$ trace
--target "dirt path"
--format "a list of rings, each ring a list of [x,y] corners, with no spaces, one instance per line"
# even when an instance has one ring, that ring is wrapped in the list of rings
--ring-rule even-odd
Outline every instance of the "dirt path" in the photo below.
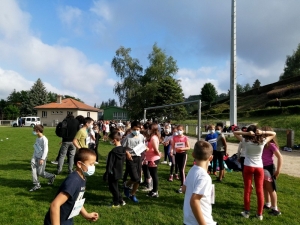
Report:
[[[291,152],[288,152],[280,150],[281,153],[283,157],[283,163],[281,173],[286,174],[291,176],[300,177],[300,170],[299,172],[300,166],[300,152],[299,150],[295,150]],[[227,143],[228,147],[228,153],[230,156],[236,153],[238,148],[238,144],[236,143]],[[197,140],[196,138],[190,137],[189,137],[191,149],[194,145]],[[276,156],[275,158],[274,156],[275,162],[275,166],[277,163]]]

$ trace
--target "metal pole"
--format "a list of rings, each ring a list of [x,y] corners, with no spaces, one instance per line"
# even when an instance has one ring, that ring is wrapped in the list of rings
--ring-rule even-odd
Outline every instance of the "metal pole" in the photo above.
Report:
[[[231,25],[231,54],[230,73],[230,121],[231,125],[233,124],[237,124],[237,101],[236,82],[236,0],[232,0]]]
[[[146,121],[146,109],[144,109],[144,124]]]
[[[202,134],[201,129],[201,100],[199,100],[198,103],[198,141],[202,140],[201,139]]]

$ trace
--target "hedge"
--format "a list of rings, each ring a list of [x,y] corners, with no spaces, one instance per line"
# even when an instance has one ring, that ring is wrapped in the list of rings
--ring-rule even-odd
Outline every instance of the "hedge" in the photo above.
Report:
[[[300,85],[292,85],[294,84],[281,88],[275,89],[271,91],[267,92],[267,95],[269,99],[272,99],[281,97],[289,95],[293,93],[297,93],[300,92]]]
[[[280,99],[281,105],[282,107],[286,107],[291,106],[300,105],[300,98],[293,98],[289,99]],[[265,107],[270,107],[274,106],[274,107],[278,106],[278,104],[276,100],[272,100],[268,102],[265,105]]]

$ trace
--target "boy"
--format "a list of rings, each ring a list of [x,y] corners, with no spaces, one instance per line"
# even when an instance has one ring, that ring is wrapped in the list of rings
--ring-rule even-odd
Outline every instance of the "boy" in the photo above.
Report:
[[[208,125],[208,133],[205,139],[205,141],[207,141],[212,145],[213,151],[213,155],[216,160],[217,157],[217,150],[216,152],[217,148],[217,141],[218,135],[215,131],[215,126],[213,125]],[[216,163],[213,168],[213,173],[216,177],[217,176],[216,169]],[[210,175],[211,171],[211,166],[209,166],[208,168],[208,172]]]
[[[114,130],[108,136],[111,142],[111,143],[116,146],[109,152],[107,160],[106,171],[105,176],[106,174],[104,181],[108,180],[109,189],[113,196],[113,201],[112,208],[119,208],[121,204],[122,206],[126,204],[123,200],[122,196],[119,191],[118,184],[118,180],[122,178],[123,168],[124,163],[126,156],[126,149],[122,146],[121,145],[121,135],[118,130]]]
[[[131,124],[131,133],[127,135],[123,141],[122,140],[122,144],[126,149],[126,170],[129,174],[130,178],[130,180],[126,182],[124,182],[124,193],[126,197],[130,198],[133,202],[138,203],[138,200],[135,195],[140,183],[142,162],[141,161],[141,156],[136,154],[134,150],[133,150],[136,146],[140,145],[145,144],[145,140],[143,135],[139,133],[141,128],[141,123],[137,121],[133,121]],[[130,190],[130,186],[133,185],[133,187],[131,191]],[[145,145],[145,149],[146,151],[146,147]]]
[[[62,183],[55,198],[52,202],[44,220],[44,225],[54,225],[58,224],[63,225],[73,225],[73,217],[80,213],[84,218],[90,221],[96,221],[99,216],[97,212],[88,213],[85,209],[83,205],[84,201],[83,197],[85,189],[86,181],[86,176],[90,176],[94,174],[95,170],[95,165],[96,155],[94,151],[86,148],[80,148],[76,153],[74,159],[74,163],[76,166],[76,170],[69,175]]]
[[[205,224],[208,225],[216,225],[217,223],[213,221],[212,214],[211,200],[212,194],[212,182],[211,178],[207,173],[208,166],[213,157],[212,154],[212,148],[211,144],[205,141],[198,141],[195,145],[192,155],[195,160],[195,164],[190,170],[188,174],[185,182],[182,188],[183,193],[185,193],[183,212],[184,210],[184,224],[187,225]]]
[[[33,181],[34,187],[29,191],[35,191],[41,188],[40,181],[39,183],[38,176],[40,176],[49,180],[48,184],[51,185],[53,184],[56,176],[55,174],[52,174],[45,171],[47,155],[48,155],[48,140],[43,134],[43,126],[41,125],[35,125],[33,129],[33,134],[37,136],[36,141],[33,147],[34,147],[34,151],[33,156],[31,160],[31,164]]]
[[[84,118],[84,122],[82,128],[78,130],[73,140],[73,143],[76,148],[77,149],[84,148],[88,148],[88,146],[86,142],[86,139],[88,135],[87,131],[89,127],[93,124],[93,119],[89,117],[85,117],[87,118]]]

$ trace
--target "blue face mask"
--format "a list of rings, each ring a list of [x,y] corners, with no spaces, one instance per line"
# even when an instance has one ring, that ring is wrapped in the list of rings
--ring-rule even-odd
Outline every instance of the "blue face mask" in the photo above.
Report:
[[[91,166],[87,166],[83,163],[81,163],[87,167],[88,170],[86,171],[84,171],[81,169],[85,177],[88,176],[92,176],[94,174],[95,170],[95,165]]]
[[[36,131],[31,132],[34,133],[32,134],[36,136],[37,135]]]
[[[134,130],[133,129],[132,133],[134,136],[138,136],[140,133],[140,131]]]

